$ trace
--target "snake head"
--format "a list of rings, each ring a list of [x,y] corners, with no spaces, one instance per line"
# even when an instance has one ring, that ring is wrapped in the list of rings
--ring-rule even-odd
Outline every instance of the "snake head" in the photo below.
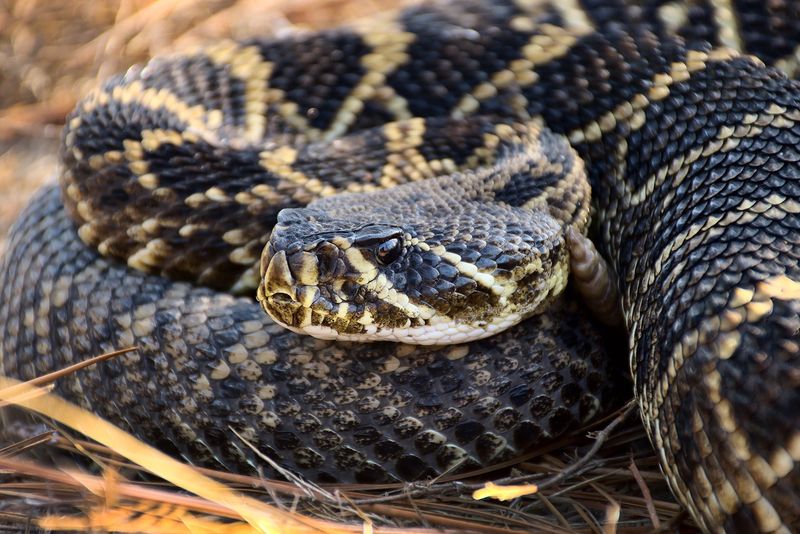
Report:
[[[498,333],[544,307],[566,285],[567,257],[562,226],[550,216],[497,203],[451,202],[443,210],[442,199],[447,198],[442,191],[405,192],[402,185],[375,197],[372,193],[340,195],[312,203],[308,208],[282,210],[262,258],[258,299],[265,310],[278,323],[294,331],[325,339],[368,341],[387,340],[418,344],[442,344],[470,341]]]
[[[262,257],[261,266],[261,282],[257,296],[263,308],[279,323],[295,331],[325,338],[341,338],[350,335],[356,336],[367,332],[378,315],[384,323],[405,324],[409,321],[406,313],[399,313],[396,306],[390,303],[389,293],[393,293],[391,280],[397,281],[398,273],[407,268],[408,254],[412,249],[410,235],[401,227],[387,223],[348,223],[330,218],[325,212],[307,208],[283,210]]]

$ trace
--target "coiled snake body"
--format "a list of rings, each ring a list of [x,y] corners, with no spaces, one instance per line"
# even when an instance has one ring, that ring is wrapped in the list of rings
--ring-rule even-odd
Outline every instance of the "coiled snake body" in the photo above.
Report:
[[[15,226],[0,274],[0,362],[3,373],[29,379],[112,348],[137,344],[139,351],[61,380],[61,393],[193,462],[244,470],[260,462],[230,429],[284,465],[316,480],[410,479],[499,461],[593,416],[606,405],[609,359],[595,327],[572,300],[548,295],[549,309],[496,336],[462,345],[429,348],[387,343],[333,343],[291,333],[270,321],[253,301],[216,290],[253,291],[259,281],[258,258],[280,210],[336,193],[382,189],[442,174],[470,180],[485,173],[494,205],[530,205],[582,230],[588,209],[564,143],[541,127],[565,136],[586,165],[592,197],[594,235],[616,278],[630,344],[630,364],[643,420],[674,492],[705,531],[790,532],[800,528],[800,216],[800,87],[764,62],[794,74],[800,33],[798,6],[790,2],[648,2],[632,8],[619,2],[464,2],[413,8],[382,24],[284,39],[220,44],[199,53],[158,60],[108,82],[78,106],[65,131],[62,183],[69,219],[53,189],[40,194]],[[507,243],[542,252],[524,272],[527,281],[560,288],[564,262],[552,254],[563,245],[563,233],[526,241],[527,231],[496,239],[491,218],[464,233],[418,237],[417,262],[392,284],[371,289],[420,318],[431,310],[491,323],[455,301],[436,302],[437,290],[475,288],[484,296],[463,297],[484,308],[515,292],[498,284],[520,265]],[[372,312],[352,287],[358,314],[345,305],[323,321],[320,308],[298,315],[297,302],[332,303],[384,258],[394,266],[395,245],[415,237],[360,220],[334,246],[373,251],[339,255],[328,246],[326,265],[286,241],[279,265],[263,267],[290,312],[273,309],[283,323],[357,329],[385,319],[402,330],[416,324],[411,318]],[[308,287],[337,277],[338,261],[357,272],[321,298]],[[166,280],[164,276],[199,282],[215,290]],[[318,220],[317,233],[335,231]]]

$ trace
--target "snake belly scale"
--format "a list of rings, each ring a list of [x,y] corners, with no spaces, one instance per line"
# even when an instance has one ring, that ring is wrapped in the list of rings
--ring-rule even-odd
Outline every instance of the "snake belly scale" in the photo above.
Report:
[[[502,460],[599,413],[612,395],[605,382],[613,359],[583,310],[570,298],[545,297],[533,316],[497,336],[445,348],[384,343],[335,343],[290,333],[268,319],[251,299],[219,292],[252,293],[261,281],[258,259],[282,208],[335,206],[337,196],[418,186],[442,176],[504,176],[509,185],[516,146],[533,157],[526,174],[541,178],[494,193],[495,203],[521,203],[585,232],[588,195],[570,170],[584,164],[591,188],[592,232],[617,284],[629,339],[630,366],[643,421],[673,491],[705,531],[792,532],[800,528],[800,154],[800,86],[786,77],[799,68],[800,8],[792,1],[552,2],[465,0],[412,8],[371,26],[270,40],[218,44],[194,54],[155,60],[107,82],[78,105],[65,130],[61,183],[66,211],[52,189],[37,197],[14,228],[0,274],[0,365],[6,374],[28,379],[118,346],[136,344],[140,351],[66,379],[57,386],[64,395],[195,462],[246,470],[259,462],[229,432],[230,427],[288,467],[317,480],[416,478]],[[262,304],[275,289],[282,324],[352,330],[374,324],[380,314],[340,306],[327,317],[303,303],[324,304],[315,285],[335,272],[276,234],[270,244],[280,264],[264,264]],[[447,285],[485,289],[475,303],[490,307],[506,290],[488,272],[516,262],[498,251],[489,261],[421,240],[441,262]],[[367,222],[362,221],[324,246],[374,251],[343,256],[361,275],[417,237],[380,226],[361,236]],[[467,314],[451,302],[421,307],[409,292],[386,284],[374,291],[415,315],[393,320],[392,328],[411,328],[432,310]],[[565,139],[581,159],[562,159],[534,148]],[[551,283],[564,269],[544,255],[535,271]],[[470,239],[495,253],[499,247],[479,224]],[[327,295],[337,305],[349,286],[343,282]],[[541,250],[560,250],[570,229]]]

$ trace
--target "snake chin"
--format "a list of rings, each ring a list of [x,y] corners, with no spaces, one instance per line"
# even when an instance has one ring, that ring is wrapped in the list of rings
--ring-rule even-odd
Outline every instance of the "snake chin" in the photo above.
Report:
[[[295,332],[326,340],[367,342],[390,341],[414,345],[447,345],[465,343],[487,338],[495,335],[519,323],[524,317],[513,312],[489,323],[461,324],[451,321],[444,320],[420,327],[398,328],[386,328],[380,329],[372,325],[366,326],[362,333],[354,334],[343,333],[333,328],[320,325],[310,325],[300,328],[295,327],[279,322],[283,326]]]

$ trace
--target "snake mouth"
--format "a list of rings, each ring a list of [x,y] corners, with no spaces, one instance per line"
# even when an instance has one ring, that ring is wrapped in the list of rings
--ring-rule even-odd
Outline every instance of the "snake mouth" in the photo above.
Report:
[[[363,284],[363,272],[346,272],[341,267],[341,249],[326,243],[315,247],[313,253],[301,247],[290,246],[278,251],[270,244],[262,257],[261,282],[258,292],[258,299],[265,312],[280,325],[295,332],[323,339],[366,341],[391,340],[409,342],[426,339],[427,333],[447,331],[445,324],[428,325],[428,317],[409,317],[405,311],[379,298],[370,283]]]
[[[287,306],[291,305],[295,302],[291,295],[284,293],[276,293],[268,297],[275,305],[282,306]]]
[[[309,326],[321,326],[351,333],[363,330],[363,326],[352,319],[364,314],[365,304],[353,303],[359,300],[358,291],[346,283],[331,284],[330,265],[321,267],[318,255],[304,250],[298,247],[292,247],[289,251],[283,250],[276,251],[269,244],[262,258],[261,279],[257,297],[263,308],[275,321],[287,328],[302,333]]]
[[[458,323],[444,316],[415,321],[392,306],[385,303],[365,302],[363,286],[351,285],[356,290],[347,292],[348,284],[340,284],[339,290],[332,289],[331,284],[309,285],[300,282],[312,280],[309,275],[310,261],[301,250],[289,255],[284,250],[266,253],[258,299],[264,309],[278,324],[294,332],[328,340],[369,342],[388,340],[410,344],[433,345],[464,342],[488,337],[517,323],[524,317],[519,314],[513,313],[487,321],[481,320],[465,323]],[[385,320],[390,313],[398,314],[397,321],[379,323],[374,319],[380,316]]]

